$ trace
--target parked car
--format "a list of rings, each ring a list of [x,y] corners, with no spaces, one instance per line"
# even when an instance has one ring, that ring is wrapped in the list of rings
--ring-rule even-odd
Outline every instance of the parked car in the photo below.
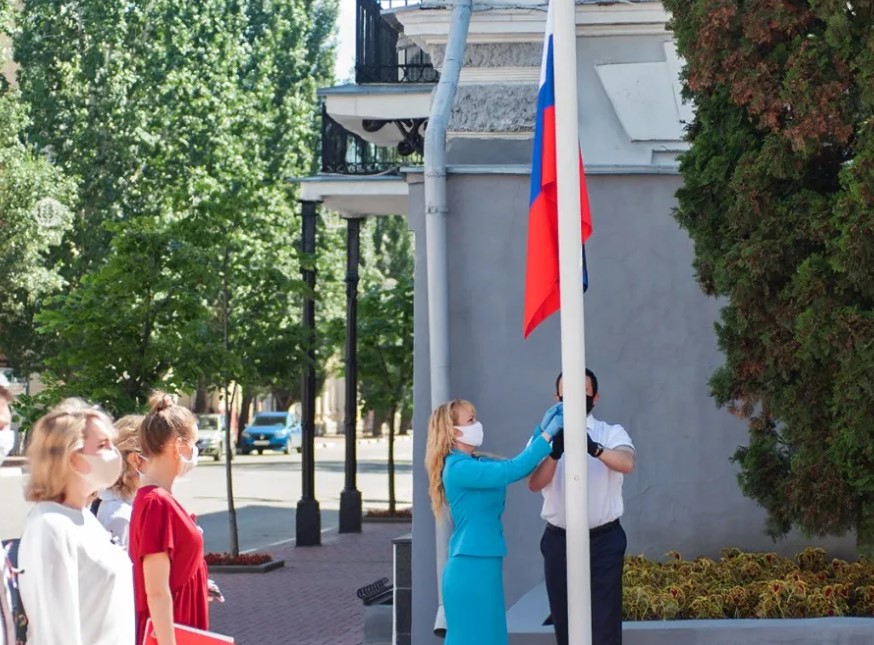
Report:
[[[212,456],[215,461],[219,461],[223,458],[225,451],[225,414],[198,414],[197,419],[199,433],[198,434],[197,448],[200,455],[208,456]],[[232,432],[231,437],[231,449],[232,455],[235,450],[236,444],[236,439]]]
[[[256,414],[251,424],[246,427],[241,436],[241,452],[245,455],[255,450],[261,455],[265,449],[280,451],[288,455],[291,449],[301,452],[302,440],[300,423],[294,412],[261,412]]]

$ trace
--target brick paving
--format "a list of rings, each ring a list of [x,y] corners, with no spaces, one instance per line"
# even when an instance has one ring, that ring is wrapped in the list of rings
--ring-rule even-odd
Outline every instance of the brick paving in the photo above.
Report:
[[[379,524],[365,523],[361,534],[337,534],[336,529],[322,535],[322,547],[296,547],[291,543],[267,549],[275,559],[285,559],[285,567],[266,574],[216,574],[212,576],[218,583],[226,599],[224,604],[211,603],[211,630],[235,637],[237,645],[359,645],[363,639],[364,607],[356,595],[357,589],[384,577],[392,579],[392,539],[410,532],[411,524]]]

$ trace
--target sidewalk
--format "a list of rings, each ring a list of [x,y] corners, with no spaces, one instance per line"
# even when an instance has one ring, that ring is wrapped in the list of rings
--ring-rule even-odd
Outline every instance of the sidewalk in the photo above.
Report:
[[[392,539],[410,532],[411,524],[377,524],[365,523],[361,534],[337,534],[335,529],[322,534],[322,547],[296,547],[290,543],[268,549],[274,559],[285,559],[285,567],[266,574],[217,574],[212,576],[218,583],[226,599],[224,604],[211,604],[211,630],[235,637],[237,645],[358,645],[362,641],[364,621],[364,607],[356,595],[357,589],[384,577],[392,579]]]

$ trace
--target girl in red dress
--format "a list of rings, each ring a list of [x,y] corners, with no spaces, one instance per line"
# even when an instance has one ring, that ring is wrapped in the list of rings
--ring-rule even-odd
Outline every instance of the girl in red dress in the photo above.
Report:
[[[142,453],[146,460],[139,489],[133,504],[129,550],[134,566],[134,583],[137,635],[136,645],[143,644],[147,619],[151,618],[159,645],[176,645],[173,628],[174,623],[208,630],[208,579],[201,532],[194,519],[171,494],[174,481],[192,470],[197,463],[197,428],[195,416],[187,409],[177,405],[171,396],[157,392],[150,399],[151,412],[144,418],[141,428]]]

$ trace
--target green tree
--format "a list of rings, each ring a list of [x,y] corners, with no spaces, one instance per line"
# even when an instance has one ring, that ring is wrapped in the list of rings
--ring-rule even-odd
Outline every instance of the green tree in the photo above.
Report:
[[[17,90],[0,76],[0,277],[0,349],[17,371],[26,376],[40,369],[46,352],[45,342],[36,333],[34,316],[46,299],[64,287],[65,282],[61,274],[64,235],[72,226],[73,214],[69,207],[75,192],[75,185],[56,167],[33,150],[24,136],[28,123],[25,107]],[[7,3],[0,1],[0,34],[10,33],[11,14]],[[0,68],[4,67],[5,59],[0,51]]]
[[[62,390],[100,402],[115,414],[128,413],[143,407],[151,389],[186,390],[203,374],[218,370],[222,360],[221,332],[206,305],[213,276],[200,250],[184,241],[186,234],[184,222],[165,227],[151,218],[144,217],[114,226],[109,255],[99,269],[87,273],[75,290],[55,296],[38,316],[43,336],[54,339],[58,352],[47,360],[48,372]]]
[[[784,2],[746,3],[718,0],[667,0],[680,52],[685,58],[685,95],[696,104],[696,116],[687,133],[692,148],[680,161],[685,184],[678,193],[677,219],[694,240],[696,275],[706,294],[727,299],[716,333],[726,361],[710,379],[711,390],[718,404],[749,421],[749,444],[736,452],[741,489],[768,510],[767,532],[777,539],[795,526],[811,534],[840,534],[854,529],[861,552],[874,554],[874,286],[871,269],[874,258],[874,55],[870,34],[874,9],[868,4],[829,2]]]
[[[372,236],[365,238],[365,265],[362,294],[359,300],[359,337],[365,340],[359,344],[358,360],[362,411],[373,411],[377,427],[385,422],[388,426],[388,448],[389,512],[394,513],[396,508],[394,444],[398,415],[402,417],[412,407],[413,363],[413,266],[412,237],[403,217],[388,217],[375,219]]]
[[[43,314],[44,331],[60,345],[50,367],[58,377],[119,411],[138,406],[151,387],[220,388],[230,380],[268,385],[292,378],[300,368],[298,331],[300,286],[296,239],[300,221],[289,177],[304,175],[312,168],[315,143],[315,88],[329,81],[333,51],[327,38],[336,15],[336,3],[299,0],[275,6],[258,3],[242,5],[215,0],[183,6],[166,1],[130,4],[119,17],[97,0],[71,7],[75,21],[46,0],[27,2],[17,53],[35,122],[32,135],[65,164],[83,180],[105,175],[113,190],[100,190],[98,198],[81,192],[77,233],[91,245],[77,249],[77,256],[90,258],[74,277],[74,288],[56,298]],[[113,166],[92,153],[97,138],[119,163]],[[223,339],[225,286],[228,293],[228,352]],[[124,101],[115,101],[112,88],[124,88]]]

